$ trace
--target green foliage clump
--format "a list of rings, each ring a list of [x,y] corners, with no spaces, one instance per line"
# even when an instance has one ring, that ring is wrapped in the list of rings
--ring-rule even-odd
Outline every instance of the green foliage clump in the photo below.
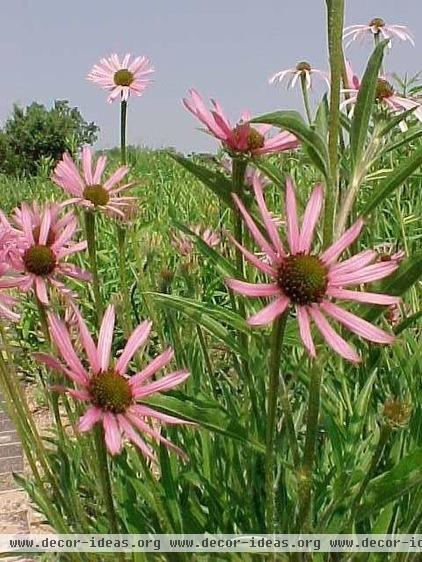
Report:
[[[14,104],[12,114],[0,132],[0,172],[9,175],[23,176],[37,174],[41,167],[54,165],[66,150],[74,154],[83,144],[93,144],[97,138],[98,126],[93,122],[86,122],[77,107],[70,107],[67,100],[56,100],[52,108],[48,109],[43,105],[35,102],[24,109]]]

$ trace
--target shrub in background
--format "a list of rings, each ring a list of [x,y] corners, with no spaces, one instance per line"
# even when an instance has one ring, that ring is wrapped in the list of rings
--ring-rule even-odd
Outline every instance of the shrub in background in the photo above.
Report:
[[[34,175],[38,173],[40,165],[45,166],[47,162],[52,166],[57,162],[65,151],[75,153],[85,144],[93,144],[97,138],[98,126],[93,122],[88,123],[82,116],[78,108],[69,106],[68,100],[56,100],[52,108],[48,109],[44,105],[34,102],[25,109],[14,104],[12,115],[6,122],[0,134],[0,171],[6,174],[17,175]]]

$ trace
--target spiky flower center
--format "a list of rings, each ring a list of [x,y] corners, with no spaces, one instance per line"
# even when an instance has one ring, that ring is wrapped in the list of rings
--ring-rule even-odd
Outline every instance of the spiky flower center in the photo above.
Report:
[[[91,380],[89,388],[93,403],[102,410],[116,414],[120,414],[125,412],[133,402],[133,395],[127,379],[123,376],[113,370],[109,370],[95,375]]]
[[[406,426],[408,422],[411,415],[412,409],[410,403],[404,402],[397,398],[391,397],[385,402],[383,410],[383,414],[386,421],[390,426],[394,428],[398,428]]]
[[[299,72],[303,73],[310,72],[311,70],[311,66],[309,63],[305,61],[300,61],[296,66],[296,70]]]
[[[382,101],[382,100],[390,97],[394,94],[394,90],[392,86],[387,80],[379,78],[377,82],[375,97],[376,101]]]
[[[327,282],[327,270],[318,257],[299,253],[300,254],[291,255],[283,259],[282,263],[278,271],[278,283],[281,290],[294,304],[301,305],[307,305],[316,302],[320,302],[323,298],[326,292]]]
[[[46,246],[50,246],[55,242],[56,236],[54,231],[50,227],[47,237]],[[35,227],[34,227],[32,232],[34,240],[37,244],[38,244],[40,236],[41,227],[40,225]]]
[[[42,276],[46,276],[52,273],[56,266],[56,258],[53,252],[49,246],[37,244],[26,250],[23,256],[24,265],[27,271],[35,275]]]
[[[245,131],[245,127],[247,127],[247,146],[246,150],[250,151],[259,149],[263,147],[265,143],[265,139],[263,135],[256,129],[246,124],[241,123],[233,130],[233,134],[236,140],[239,140],[244,137]]]
[[[374,27],[378,30],[381,28],[385,27],[385,21],[381,18],[377,18],[379,17],[372,19],[370,23],[369,24],[370,27]]]
[[[95,185],[90,185],[86,186],[83,192],[83,197],[88,200],[96,206],[106,206],[109,200],[109,195],[106,189],[100,184]]]
[[[118,86],[123,86],[127,87],[131,85],[134,79],[134,74],[130,71],[127,69],[119,69],[114,75],[114,83]]]

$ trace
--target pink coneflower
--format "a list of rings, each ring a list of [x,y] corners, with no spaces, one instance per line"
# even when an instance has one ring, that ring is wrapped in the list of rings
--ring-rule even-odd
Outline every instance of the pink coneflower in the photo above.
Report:
[[[422,122],[422,104],[414,99],[402,97],[396,94],[392,85],[384,78],[378,78],[375,96],[376,102],[383,108],[391,111],[395,114],[401,113],[414,108],[413,114],[418,120]],[[343,108],[349,105],[353,106],[356,102],[361,85],[359,79],[352,69],[350,63],[346,60],[346,70],[348,81],[348,88],[341,91],[349,96],[342,102],[340,107]],[[400,126],[403,130],[407,130],[407,125],[401,121]]]
[[[132,205],[136,198],[127,196],[121,196],[122,193],[133,186],[134,182],[118,185],[128,173],[128,166],[121,166],[104,182],[102,178],[107,160],[107,156],[99,156],[94,170],[91,151],[86,145],[82,150],[82,175],[72,159],[68,154],[64,154],[62,159],[57,165],[53,173],[52,181],[74,196],[64,204],[76,203],[90,210],[101,210],[112,216],[116,216],[125,219],[124,210]]]
[[[185,107],[205,125],[207,132],[221,141],[224,148],[233,154],[245,154],[253,156],[282,152],[296,148],[299,143],[295,136],[285,131],[270,137],[266,135],[274,128],[268,125],[251,125],[247,122],[251,119],[250,113],[244,111],[238,124],[233,127],[225,115],[221,106],[216,100],[211,100],[213,110],[209,111],[203,99],[196,90],[190,89],[188,97],[183,100]]]
[[[16,276],[9,279],[9,287],[16,287],[26,291],[33,289],[41,303],[48,305],[49,301],[47,288],[49,284],[55,287],[67,298],[72,298],[76,295],[58,278],[62,276],[87,281],[91,279],[90,274],[75,265],[64,261],[67,256],[86,249],[86,241],[74,242],[72,238],[77,230],[77,222],[76,217],[68,217],[65,226],[58,229],[57,225],[60,221],[56,215],[57,222],[53,222],[50,207],[46,206],[41,212],[38,220],[34,222],[32,209],[26,204],[22,204],[21,210],[18,214],[22,222],[22,229],[18,236],[18,245],[8,256],[8,263]]]
[[[120,96],[123,101],[127,101],[130,95],[141,96],[148,85],[152,81],[150,77],[154,70],[149,60],[144,56],[135,57],[130,63],[131,54],[126,54],[121,62],[117,54],[113,54],[107,58],[102,58],[99,64],[95,64],[87,76],[88,80],[98,85],[103,89],[111,92],[107,99],[108,103],[111,103]]]
[[[300,78],[304,78],[307,89],[310,89],[312,85],[312,77],[316,76],[324,80],[329,88],[330,83],[326,72],[313,68],[308,62],[302,61],[297,64],[296,67],[283,70],[277,72],[270,77],[269,84],[281,83],[286,76],[290,76],[287,88],[294,88],[294,87]]]
[[[49,367],[62,373],[72,381],[77,388],[69,388],[68,392],[76,399],[88,404],[88,408],[77,424],[80,432],[90,431],[96,423],[102,423],[104,430],[107,449],[113,456],[121,451],[124,437],[133,442],[147,458],[154,460],[153,450],[140,435],[146,436],[161,443],[184,457],[183,452],[160,434],[153,422],[162,422],[170,424],[185,424],[189,422],[158,412],[147,405],[147,398],[159,392],[170,390],[184,381],[189,375],[188,371],[181,370],[150,382],[152,377],[172,360],[174,352],[169,348],[150,362],[143,370],[130,377],[126,375],[128,365],[132,358],[146,342],[151,330],[151,322],[145,321],[134,330],[119,358],[114,362],[110,360],[115,320],[114,307],[110,305],[104,315],[96,345],[80,313],[75,309],[77,318],[79,339],[85,351],[88,368],[84,367],[73,347],[69,333],[65,325],[56,315],[49,313],[48,320],[52,338],[65,364],[46,354],[36,354],[37,358]],[[146,403],[138,403],[139,399]]]
[[[236,244],[249,262],[272,279],[271,283],[249,283],[229,278],[226,283],[232,290],[250,297],[274,297],[271,303],[248,319],[248,323],[253,326],[269,324],[292,306],[296,310],[301,338],[310,355],[315,357],[315,349],[309,325],[314,322],[328,344],[341,356],[353,362],[358,362],[360,358],[356,351],[333,328],[327,320],[327,315],[361,337],[380,344],[389,344],[394,341],[394,337],[339,306],[333,301],[341,300],[384,305],[391,305],[400,302],[399,298],[381,294],[351,290],[346,287],[379,280],[391,274],[399,265],[395,262],[385,262],[373,263],[377,256],[376,251],[366,250],[342,262],[338,262],[338,257],[358,238],[363,226],[363,221],[359,220],[351,227],[330,247],[319,255],[311,252],[312,240],[323,202],[323,192],[321,184],[315,187],[306,208],[301,229],[298,220],[293,182],[289,178],[286,183],[286,225],[289,251],[285,250],[265,203],[261,186],[257,180],[254,184],[255,196],[267,236],[263,235],[237,195],[233,194],[235,202],[251,234],[267,259],[265,263],[240,244]]]
[[[391,40],[394,38],[404,41],[409,41],[414,46],[414,40],[412,34],[407,27],[400,25],[389,25],[381,18],[375,18],[365,25],[355,25],[349,26],[344,29],[343,38],[346,39],[350,37],[350,42],[346,45],[349,46],[354,41],[362,41],[368,38],[372,38],[377,37],[390,40],[389,44],[391,45]]]

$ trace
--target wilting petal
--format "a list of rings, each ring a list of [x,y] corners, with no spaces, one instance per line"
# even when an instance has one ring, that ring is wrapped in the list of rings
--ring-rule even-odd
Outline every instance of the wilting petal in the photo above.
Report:
[[[276,284],[270,284],[258,283],[254,284],[241,281],[234,279],[226,279],[225,282],[228,287],[234,291],[238,293],[246,296],[255,297],[269,297],[277,295],[281,293],[279,286]]]
[[[118,415],[118,421],[121,431],[126,435],[128,439],[136,445],[144,455],[146,457],[152,461],[156,463],[156,458],[153,451],[144,441],[139,435],[133,428],[130,422],[122,415]]]
[[[35,286],[35,290],[37,297],[42,304],[48,306],[49,302],[45,280],[41,277],[35,276],[34,280]]]
[[[252,326],[265,325],[270,323],[283,313],[289,305],[289,299],[283,295],[276,299],[257,313],[248,318],[247,323]]]
[[[356,363],[360,362],[360,358],[356,351],[333,329],[317,307],[317,305],[309,307],[309,313],[329,346],[337,353],[349,361]]]
[[[395,338],[391,335],[361,318],[339,307],[333,303],[328,302],[324,302],[319,306],[328,314],[333,318],[361,337],[374,342],[382,344],[390,344],[394,342]]]

